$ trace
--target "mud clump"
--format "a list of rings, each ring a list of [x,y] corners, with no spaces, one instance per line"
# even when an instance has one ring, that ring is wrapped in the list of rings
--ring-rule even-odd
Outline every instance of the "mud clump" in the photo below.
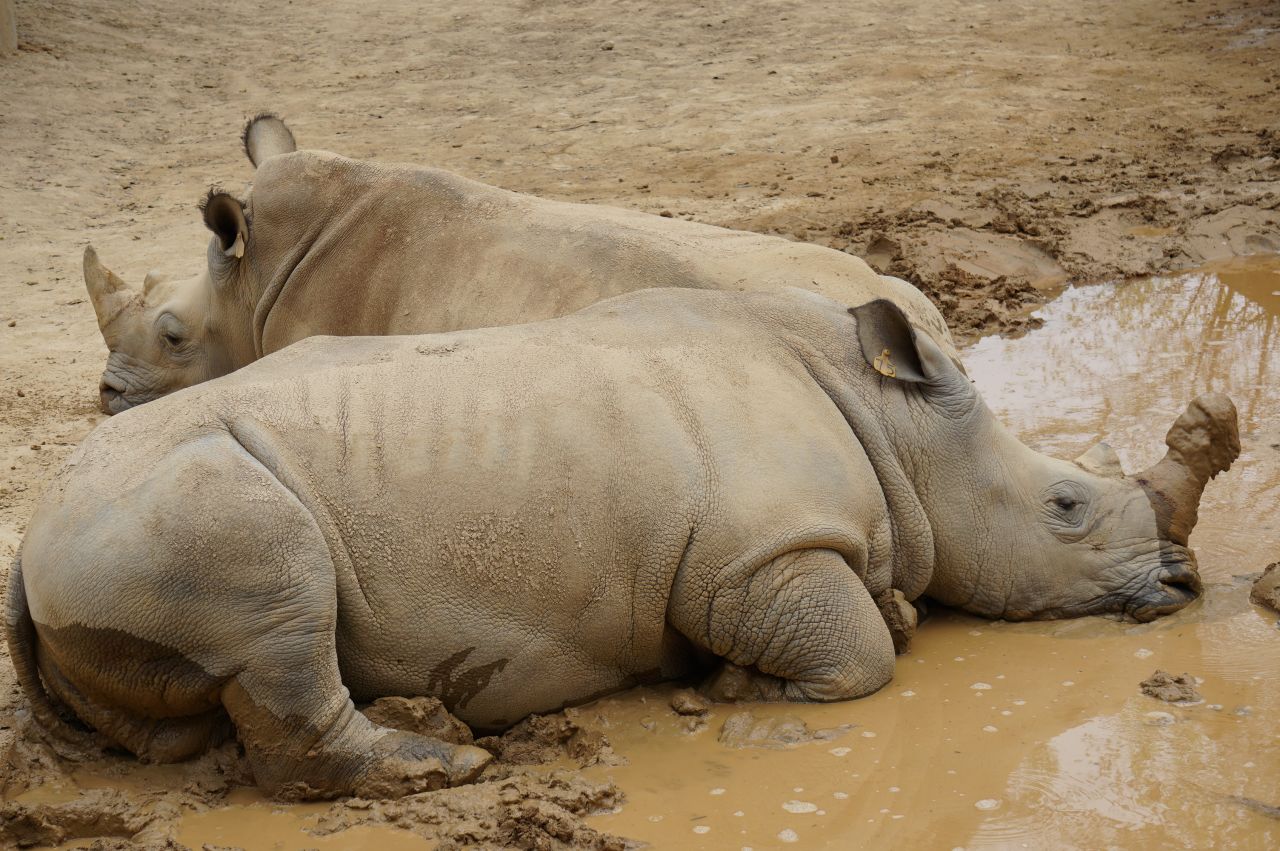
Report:
[[[778,750],[789,749],[816,741],[830,741],[854,728],[856,724],[847,724],[832,728],[811,730],[803,720],[795,716],[787,715],[775,718],[758,719],[752,711],[740,711],[731,715],[725,720],[719,735],[719,742],[729,748],[760,748]]]
[[[381,726],[420,734],[454,744],[473,744],[473,734],[468,726],[450,714],[439,699],[432,697],[382,697],[360,711],[368,718]]]
[[[1280,613],[1280,562],[1275,562],[1266,567],[1259,578],[1253,584],[1250,596],[1252,600]]]
[[[1184,673],[1176,677],[1162,670],[1156,670],[1152,676],[1140,683],[1140,688],[1143,694],[1164,701],[1174,703],[1196,702],[1203,699],[1195,687],[1194,679],[1190,674]]]
[[[500,771],[504,765],[544,765],[566,757],[582,768],[602,763],[608,765],[618,764],[621,760],[613,751],[607,738],[599,730],[586,727],[580,723],[581,713],[575,709],[567,709],[557,714],[530,716],[499,736],[491,736],[474,740],[476,745],[493,753],[495,757],[495,767]]]
[[[334,805],[322,815],[313,833],[324,836],[364,824],[394,825],[437,840],[441,849],[484,848],[550,849],[599,849],[603,851],[620,851],[628,846],[624,839],[599,832],[583,823],[584,816],[616,809],[623,797],[613,784],[593,784],[570,772],[561,771],[542,776],[520,774],[498,781],[484,782],[385,801],[352,798]]]
[[[27,806],[11,801],[0,802],[0,845],[23,848],[39,845],[57,845],[73,840],[92,837],[110,837],[130,839],[144,830],[155,817],[120,793],[94,790],[85,793],[75,801],[58,804],[42,804]]]
[[[678,715],[688,717],[704,717],[710,713],[711,703],[705,698],[693,690],[688,688],[678,690],[672,694],[669,704],[672,710]]]

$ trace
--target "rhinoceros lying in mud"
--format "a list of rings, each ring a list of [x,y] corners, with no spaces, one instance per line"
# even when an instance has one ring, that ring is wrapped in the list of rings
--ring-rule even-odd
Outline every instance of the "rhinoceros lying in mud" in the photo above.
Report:
[[[12,659],[35,714],[64,731],[55,700],[111,741],[151,760],[177,760],[202,750],[229,713],[264,790],[294,795],[399,794],[474,776],[484,753],[373,725],[351,703],[387,695],[435,695],[466,722],[487,729],[648,680],[695,675],[715,656],[747,671],[747,696],[810,702],[854,698],[884,686],[895,666],[887,619],[922,594],[987,617],[1032,618],[1119,612],[1144,621],[1187,605],[1200,589],[1187,541],[1204,484],[1239,454],[1235,409],[1223,395],[1200,396],[1170,430],[1168,456],[1150,471],[1127,478],[1105,446],[1073,464],[1034,453],[1003,429],[954,362],[883,299],[853,310],[806,292],[736,294],[667,288],[624,295],[561,319],[520,326],[416,337],[312,338],[227,377],[115,417],[97,428],[66,464],[32,521],[12,575],[6,623]]]
[[[902,280],[879,276],[862,260],[831,249],[609,207],[548,201],[491,187],[438,169],[357,161],[318,151],[294,151],[293,137],[280,119],[268,116],[250,122],[245,131],[246,150],[257,168],[252,191],[244,203],[225,193],[211,193],[202,206],[205,224],[213,231],[205,272],[179,282],[150,276],[139,293],[104,268],[91,248],[85,253],[84,278],[110,353],[100,384],[102,410],[114,413],[241,367],[312,334],[379,335],[450,331],[535,321],[567,314],[611,296],[648,287],[673,286],[720,290],[775,290],[796,285],[852,305],[880,297],[893,299],[951,355],[956,353],[940,314],[923,294]]]

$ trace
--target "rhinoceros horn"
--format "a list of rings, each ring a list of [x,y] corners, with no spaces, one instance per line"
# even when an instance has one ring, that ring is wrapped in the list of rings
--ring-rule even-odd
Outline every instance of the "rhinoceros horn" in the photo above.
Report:
[[[1171,427],[1166,437],[1167,453],[1158,463],[1134,477],[1145,490],[1156,513],[1159,530],[1176,544],[1186,546],[1190,532],[1196,523],[1199,500],[1208,481],[1229,468],[1240,452],[1240,446],[1236,408],[1228,397],[1218,393],[1208,393],[1194,399]]]
[[[110,345],[113,334],[112,327],[118,326],[121,316],[137,305],[139,294],[133,290],[121,279],[102,264],[94,248],[90,245],[85,248],[83,267],[86,286],[95,311],[100,330]]]

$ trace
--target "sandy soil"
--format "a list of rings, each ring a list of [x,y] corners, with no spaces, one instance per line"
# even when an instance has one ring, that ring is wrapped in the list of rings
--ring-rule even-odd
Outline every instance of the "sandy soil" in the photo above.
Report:
[[[810,240],[865,256],[880,269],[915,280],[940,303],[960,338],[1026,326],[1025,308],[1065,279],[1090,280],[1189,266],[1226,255],[1280,249],[1280,8],[1267,0],[931,2],[541,2],[468,4],[194,1],[177,6],[150,0],[17,1],[21,53],[0,61],[0,555],[4,573],[44,481],[97,421],[96,382],[105,353],[79,276],[80,251],[91,240],[112,267],[136,284],[148,268],[185,275],[201,265],[206,238],[194,205],[211,182],[237,189],[251,174],[236,140],[244,118],[265,108],[285,115],[302,144],[352,155],[433,164],[509,188],[570,200],[608,203]],[[0,751],[12,742],[19,699],[7,661],[0,664]]]

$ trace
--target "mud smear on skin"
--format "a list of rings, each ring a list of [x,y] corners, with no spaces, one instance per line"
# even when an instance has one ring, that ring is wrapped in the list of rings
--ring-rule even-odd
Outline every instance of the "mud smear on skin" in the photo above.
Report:
[[[631,837],[661,848],[894,847],[1278,847],[1280,826],[1266,808],[1280,803],[1280,680],[1280,634],[1274,614],[1250,602],[1247,580],[1280,553],[1280,259],[1256,259],[1193,274],[1070,290],[1038,312],[1044,326],[1015,341],[989,337],[965,352],[967,366],[992,409],[1024,439],[1053,454],[1072,458],[1103,436],[1118,450],[1128,470],[1146,466],[1162,454],[1164,431],[1189,398],[1209,389],[1227,392],[1239,407],[1243,452],[1233,469],[1207,489],[1191,544],[1197,551],[1206,588],[1203,600],[1171,617],[1140,625],[1093,618],[1056,623],[994,624],[944,610],[924,623],[888,687],[866,700],[830,705],[713,706],[706,714],[679,715],[670,708],[675,687],[638,689],[597,702],[573,713],[582,727],[605,735],[620,759],[580,768],[572,756],[532,770],[626,793],[617,812],[576,818],[603,834]],[[16,797],[22,803],[71,801],[94,789],[118,790],[141,808],[180,804],[188,811],[158,812],[154,828],[184,844],[276,848],[433,848],[442,828],[400,811],[335,804],[278,805],[243,785],[234,764],[209,758],[201,765],[142,767],[127,759],[84,766],[32,765],[32,777],[49,781]],[[729,748],[719,741],[726,720],[745,710],[772,729],[821,733],[753,747]],[[1158,668],[1194,674],[1203,703],[1179,706],[1144,696],[1138,684]]]

